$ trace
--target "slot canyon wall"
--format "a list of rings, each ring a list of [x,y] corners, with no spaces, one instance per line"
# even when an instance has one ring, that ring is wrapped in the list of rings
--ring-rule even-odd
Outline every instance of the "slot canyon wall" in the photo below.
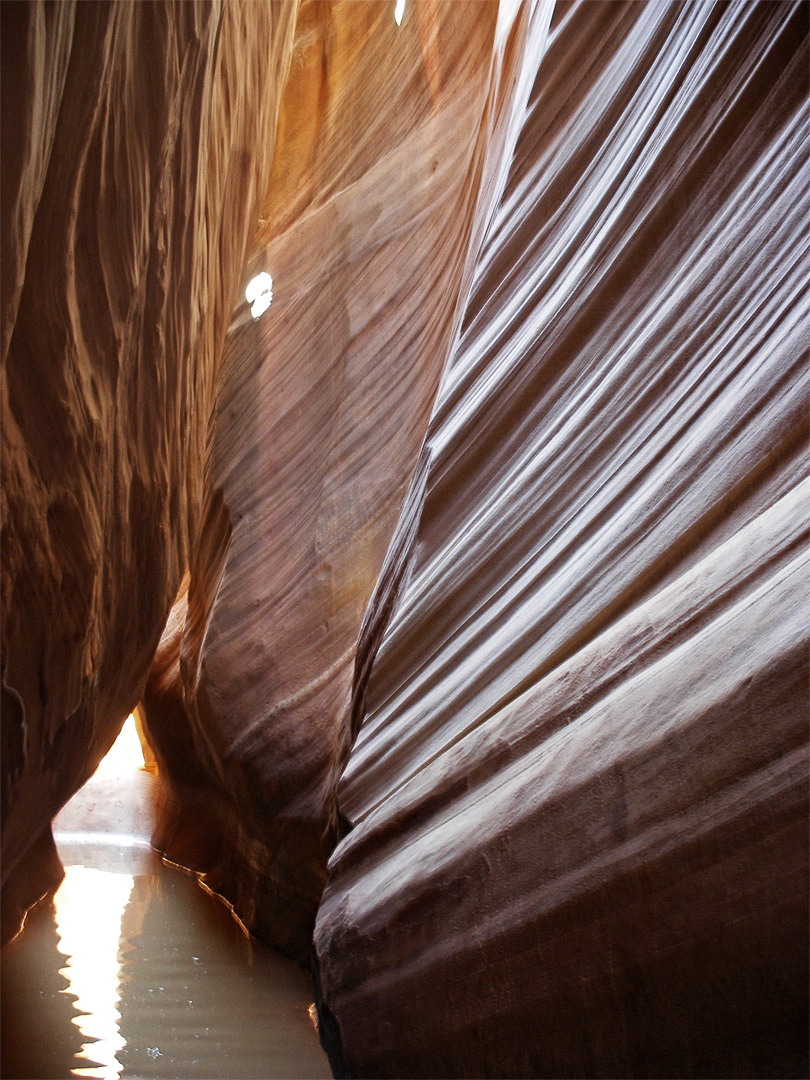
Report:
[[[335,786],[350,749],[352,689],[361,624],[415,468],[440,374],[455,335],[479,246],[531,86],[522,57],[536,54],[548,26],[551,5],[527,5],[511,14],[493,4],[419,3],[398,27],[388,2],[303,6],[299,15],[289,83],[283,96],[274,166],[247,275],[271,273],[274,299],[256,322],[242,303],[229,330],[214,418],[203,539],[192,559],[188,585],[164,638],[144,696],[147,724],[162,766],[156,845],[171,858],[204,873],[207,884],[227,897],[250,930],[296,956],[307,958],[329,856],[338,834]]]
[[[290,58],[296,7],[276,4],[168,3],[2,3],[2,799],[3,939],[14,935],[26,908],[62,877],[49,822],[91,774],[139,698],[160,637],[199,532],[210,425],[224,338],[236,301],[271,165],[280,95]]]
[[[157,3],[4,4],[4,327],[3,536],[4,936],[13,935],[27,906],[60,878],[49,821],[92,771],[137,701],[161,771],[156,846],[170,858],[202,872],[255,933],[297,956],[306,957],[338,823],[334,786],[349,752],[355,651],[363,617],[414,471],[441,371],[457,332],[478,249],[501,188],[531,85],[522,59],[540,50],[552,5],[459,4],[425,0],[398,26],[391,3]],[[251,276],[264,267],[275,276],[275,304],[258,324],[239,297]]]
[[[399,26],[392,2],[159,3],[2,4],[2,612],[3,940],[60,873],[49,821],[92,772],[137,701],[160,768],[156,848],[202,875],[256,935],[303,959],[314,943],[321,1030],[338,1076],[807,1075],[808,1063],[808,781],[807,175],[808,5],[799,3],[477,2],[408,0]],[[259,271],[273,275],[272,306],[254,320],[243,289]]]
[[[423,450],[422,489],[391,550],[360,647],[375,654],[361,694],[363,721],[338,793],[351,830],[334,853],[316,929],[322,1021],[340,1076],[803,1076],[808,1068],[808,706],[807,5],[558,3],[505,191],[476,270],[461,337],[448,366]]]

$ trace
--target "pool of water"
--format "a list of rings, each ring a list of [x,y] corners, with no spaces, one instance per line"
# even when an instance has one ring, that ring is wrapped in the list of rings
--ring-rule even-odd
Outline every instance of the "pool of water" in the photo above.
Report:
[[[66,879],[52,900],[42,903],[30,913],[22,934],[4,950],[2,969],[2,1073],[5,1078],[97,1077],[256,1078],[331,1077],[309,1010],[313,995],[307,972],[249,939],[223,906],[183,873],[164,866],[155,857],[149,873],[112,872],[78,864],[66,866]]]
[[[98,775],[56,821],[57,841],[67,874],[57,893],[30,911],[23,931],[2,953],[2,1076],[8,1080],[90,1077],[106,1080],[119,1077],[194,1078],[326,1078],[332,1076],[315,1028],[311,976],[299,966],[249,938],[222,903],[204,891],[192,877],[159,861],[140,834],[147,813],[144,802],[133,825],[133,800],[126,797],[125,782],[142,798],[151,779],[141,774],[117,785],[121,807],[99,800],[111,778]]]

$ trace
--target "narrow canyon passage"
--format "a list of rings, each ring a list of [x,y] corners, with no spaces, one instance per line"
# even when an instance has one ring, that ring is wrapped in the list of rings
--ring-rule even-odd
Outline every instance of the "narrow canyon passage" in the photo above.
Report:
[[[311,979],[303,968],[247,937],[223,905],[198,887],[193,877],[163,864],[149,847],[154,779],[145,769],[132,718],[99,769],[56,819],[53,828],[66,876],[58,891],[31,910],[22,933],[4,951],[2,989],[2,1075],[8,1080],[85,1077],[107,1080],[118,1077],[329,1077],[331,1073],[314,1028]]]
[[[312,1010],[335,1077],[366,1077],[810,1077],[810,723],[810,205],[810,4],[800,0],[102,0],[0,2],[0,255],[0,787],[4,1072],[8,1076],[326,1076]],[[135,708],[157,769],[95,772]]]

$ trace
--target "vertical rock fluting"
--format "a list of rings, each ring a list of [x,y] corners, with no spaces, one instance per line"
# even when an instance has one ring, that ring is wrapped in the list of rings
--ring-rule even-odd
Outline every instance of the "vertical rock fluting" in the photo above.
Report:
[[[806,1075],[808,1015],[807,738],[807,293],[807,6],[803,4],[622,4],[559,3],[505,192],[478,265],[463,327],[427,435],[421,516],[413,506],[392,549],[364,637],[377,651],[364,694],[364,722],[339,789],[340,808],[354,828],[336,848],[316,928],[323,1024],[339,1067],[354,1076]]]
[[[208,885],[226,896],[252,932],[295,955],[306,956],[337,826],[335,785],[349,749],[351,692],[361,623],[412,477],[441,371],[460,325],[459,295],[467,293],[484,228],[505,175],[502,165],[532,84],[523,77],[522,55],[544,39],[551,5],[500,11],[495,3],[463,4],[426,1],[407,6],[401,27],[394,20],[394,3],[302,4],[279,123],[279,137],[258,238],[245,281],[261,271],[273,275],[273,305],[255,322],[245,304],[237,312],[229,334],[214,418],[207,506],[200,544],[192,559],[188,593],[166,633],[144,698],[150,734],[164,766],[156,843],[169,857],[202,872]],[[178,755],[175,732],[189,733]]]
[[[13,935],[25,910],[61,873],[50,833],[50,819],[91,773],[139,696],[189,555],[201,515],[206,446],[219,360],[270,171],[279,96],[290,55],[296,5],[221,3],[3,4],[2,369],[3,936]]]

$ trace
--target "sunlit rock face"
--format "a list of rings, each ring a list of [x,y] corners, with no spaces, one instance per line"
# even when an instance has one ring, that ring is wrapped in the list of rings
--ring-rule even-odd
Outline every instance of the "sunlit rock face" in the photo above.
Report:
[[[295,5],[167,2],[127,4],[2,4],[2,346],[3,936],[14,933],[22,911],[62,873],[50,834],[50,819],[93,770],[140,695],[153,655],[199,529],[208,431],[224,337],[239,291],[271,164],[279,99],[291,53]]]
[[[806,289],[807,5],[559,3],[539,70],[508,182],[478,264],[461,336],[441,388],[419,475],[369,611],[360,650],[373,658],[354,690],[364,721],[339,788],[340,809],[355,827],[335,851],[316,929],[322,1026],[343,1076],[807,1076],[808,952],[807,911],[808,545]]]
[[[551,5],[499,10],[497,4],[420,3],[409,6],[398,25],[393,2],[301,5],[289,77],[280,110],[278,142],[257,239],[245,277],[246,296],[229,330],[212,429],[211,456],[202,540],[192,557],[189,584],[162,642],[144,699],[149,730],[163,765],[157,847],[204,874],[207,885],[226,895],[251,931],[297,956],[308,956],[315,914],[338,829],[334,788],[350,749],[352,692],[361,625],[414,471],[442,369],[456,337],[478,250],[505,173],[531,86],[520,61],[545,37]]]

